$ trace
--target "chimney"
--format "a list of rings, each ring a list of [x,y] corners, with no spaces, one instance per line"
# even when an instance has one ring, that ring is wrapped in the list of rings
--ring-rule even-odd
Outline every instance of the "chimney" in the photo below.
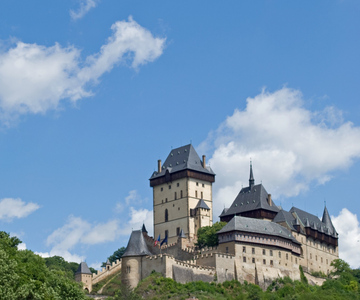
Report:
[[[206,168],[206,156],[204,155],[202,155],[202,164],[203,168]]]
[[[158,162],[158,173],[161,173],[161,159],[159,159]]]
[[[268,194],[268,202],[271,207],[272,205],[272,201],[271,194]]]

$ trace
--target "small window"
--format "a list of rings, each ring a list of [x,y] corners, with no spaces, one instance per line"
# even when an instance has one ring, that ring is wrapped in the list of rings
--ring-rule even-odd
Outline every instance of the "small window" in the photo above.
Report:
[[[279,258],[281,258],[281,252],[279,250],[278,256],[279,254]]]
[[[198,195],[198,191],[195,191],[195,196],[197,199]]]
[[[183,198],[183,191],[181,189],[180,194],[180,198]]]
[[[176,230],[176,235],[179,236],[180,232],[180,227],[177,227]]]
[[[229,253],[229,250],[227,246],[226,249],[226,253]]]
[[[273,260],[270,260],[270,265],[273,266]]]
[[[273,256],[273,250],[268,251],[270,252],[270,256]]]
[[[243,253],[246,253],[246,248],[247,247],[243,246]]]
[[[255,258],[252,258],[252,263],[255,263]]]
[[[200,185],[198,184],[200,183],[196,182],[196,186]]]
[[[165,230],[165,237],[169,236],[168,235],[168,230]]]
[[[161,187],[161,191],[163,191],[163,187]]]
[[[264,248],[262,251],[263,256],[264,255],[266,255],[266,250]]]
[[[286,253],[286,260],[288,260],[288,253]]]
[[[255,254],[255,248],[252,248],[252,254]]]
[[[165,222],[168,222],[168,209],[165,209]]]
[[[180,210],[180,207],[178,207],[178,210]]]
[[[326,264],[328,264],[328,259],[326,259]]]
[[[177,187],[179,187],[179,183],[177,183]]]
[[[295,258],[295,262],[297,265],[297,258]]]
[[[203,192],[201,192],[201,199],[203,199]]]
[[[246,263],[246,257],[243,257],[243,262]]]
[[[169,185],[168,188],[171,189],[171,185]]]
[[[174,199],[177,200],[177,192],[174,192]]]
[[[166,204],[168,201],[168,199],[166,197],[165,200]]]
[[[202,184],[202,187],[205,187],[205,184]]]
[[[265,266],[266,262],[266,259],[263,259],[263,263]]]

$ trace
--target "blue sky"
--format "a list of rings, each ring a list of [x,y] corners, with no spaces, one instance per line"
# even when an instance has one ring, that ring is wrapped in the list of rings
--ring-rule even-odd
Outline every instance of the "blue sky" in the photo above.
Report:
[[[70,260],[85,260],[95,268],[118,248],[126,245],[131,229],[139,229],[143,221],[152,233],[152,192],[148,180],[156,167],[157,159],[165,160],[171,149],[192,142],[200,155],[204,154],[217,175],[214,187],[214,220],[224,206],[229,206],[242,186],[247,184],[250,157],[253,161],[255,181],[262,182],[277,204],[289,209],[294,205],[321,217],[325,202],[340,236],[340,256],[356,267],[360,266],[358,250],[360,240],[358,187],[360,172],[360,70],[360,18],[360,5],[358,1],[256,1],[199,1],[195,2],[86,0],[38,1],[19,0],[0,2],[0,229],[20,237],[25,247],[43,255],[61,255]]]

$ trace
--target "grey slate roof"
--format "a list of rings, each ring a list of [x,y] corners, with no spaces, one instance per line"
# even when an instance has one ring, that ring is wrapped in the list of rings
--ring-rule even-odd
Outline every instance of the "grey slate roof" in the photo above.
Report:
[[[318,217],[295,207],[292,207],[290,210],[291,213],[295,212],[297,216],[298,216],[300,221],[304,226],[305,227],[309,227],[315,230],[320,230],[322,226],[323,228],[323,232],[327,233],[333,236],[337,236],[336,230],[335,229],[331,222],[330,216],[329,216],[326,208],[325,207],[323,218],[326,222],[322,222]]]
[[[259,209],[262,209],[275,212],[279,212],[279,208],[275,205],[273,201],[272,202],[273,205],[271,207],[268,203],[268,194],[262,184],[258,184],[250,187],[242,188],[241,190],[228,210],[220,216],[234,215],[242,213]]]
[[[335,235],[337,234],[335,229],[333,225],[327,209],[326,206],[325,206],[323,214],[322,221],[324,225],[325,229],[326,227],[328,231],[328,234]],[[325,231],[326,233],[326,230]]]
[[[109,260],[108,258],[106,264],[107,265],[111,265],[110,261]]]
[[[92,274],[92,273],[88,267],[86,263],[87,262],[81,262],[76,272],[74,273],[77,274]]]
[[[223,217],[221,216],[226,215],[226,211],[227,212],[229,208],[225,208],[225,206],[219,217]]]
[[[167,169],[171,173],[178,172],[184,170],[191,170],[200,172],[212,175],[216,175],[215,174],[210,167],[203,168],[201,159],[200,159],[193,146],[190,144],[172,150],[163,164],[161,172],[159,173],[156,171],[153,173],[150,179],[152,179],[163,176],[164,176]]]
[[[210,210],[210,209],[203,199],[200,199],[197,204],[195,208],[195,209],[197,208],[201,208],[205,209]]]
[[[296,230],[294,226],[298,220],[289,212],[281,209],[278,213],[273,220],[273,222],[277,223],[284,222],[288,225],[291,230]]]
[[[252,218],[243,217],[239,216],[234,216],[227,225],[224,226],[221,230],[217,232],[219,234],[234,231],[248,232],[281,237],[292,241],[293,243],[300,244],[292,235],[290,231],[284,227],[276,223],[270,221]]]
[[[135,230],[137,231],[132,231],[127,247],[122,257],[133,256],[141,256],[152,255],[148,249],[144,238],[141,230]]]
[[[147,231],[144,223],[143,222],[142,231],[143,232],[148,233],[148,231]]]

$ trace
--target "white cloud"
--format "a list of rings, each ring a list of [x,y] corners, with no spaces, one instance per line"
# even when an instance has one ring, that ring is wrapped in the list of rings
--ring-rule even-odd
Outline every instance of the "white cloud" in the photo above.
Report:
[[[25,243],[21,243],[17,246],[18,250],[26,250],[27,248]]]
[[[351,213],[347,208],[343,208],[340,213],[337,217],[332,216],[332,221],[335,228],[339,235],[339,257],[349,263],[352,268],[360,268],[360,258],[359,254],[360,240],[360,226],[359,221],[356,214]]]
[[[130,63],[131,67],[135,69],[142,65],[153,61],[162,54],[165,44],[165,38],[157,38],[130,17],[128,21],[119,21],[112,25],[113,34],[109,38],[107,43],[101,47],[100,52],[90,56],[83,62],[80,57],[81,51],[72,46],[66,47],[56,44],[51,47],[25,43],[18,41],[14,47],[0,53],[0,116],[4,123],[9,123],[20,114],[33,113],[44,113],[59,106],[61,100],[68,99],[74,102],[82,98],[91,96],[92,92],[86,88],[91,84],[97,84],[98,80],[105,72],[109,72],[115,66],[121,63]]]
[[[96,7],[99,1],[95,0],[80,0],[80,6],[78,11],[76,12],[72,10],[70,10],[70,15],[73,20],[76,20],[81,18],[86,14],[90,11],[89,10]]]
[[[13,199],[15,198],[5,198],[0,200],[0,220],[10,221],[14,219],[15,218],[23,218],[27,216],[35,211],[40,207],[38,204],[30,202],[31,203],[27,203],[23,201],[19,198]]]
[[[47,239],[47,246],[52,246],[51,252],[37,253],[42,256],[48,255],[51,256],[58,255],[64,257],[65,260],[70,261],[80,262],[84,260],[84,256],[80,256],[75,254],[71,254],[70,251],[74,249],[79,244],[92,245],[106,242],[113,241],[118,237],[119,227],[119,222],[116,220],[112,220],[106,223],[100,224],[91,224],[79,217],[70,216],[64,226],[54,231]]]
[[[356,127],[350,122],[343,122],[341,113],[334,108],[327,108],[322,112],[313,113],[303,107],[303,100],[300,91],[287,88],[283,88],[273,93],[265,91],[253,98],[247,98],[247,107],[243,110],[236,109],[233,114],[227,118],[215,132],[211,132],[208,138],[199,148],[204,152],[214,151],[209,162],[217,174],[217,187],[222,187],[214,191],[215,215],[219,215],[224,205],[228,208],[243,185],[248,186],[249,160],[252,159],[254,167],[254,176],[257,182],[262,181],[267,190],[273,194],[274,198],[282,196],[295,196],[308,189],[309,184],[314,181],[319,184],[323,184],[331,179],[331,173],[336,170],[348,168],[360,154],[360,142],[353,141],[360,141],[360,128]]]

